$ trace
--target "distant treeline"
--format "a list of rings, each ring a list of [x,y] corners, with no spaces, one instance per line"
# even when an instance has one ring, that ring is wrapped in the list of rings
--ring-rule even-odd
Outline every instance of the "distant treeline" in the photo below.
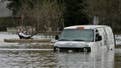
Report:
[[[104,25],[108,25],[112,27],[115,32],[115,33],[119,33],[121,29],[121,18],[121,1],[119,0],[7,0],[11,2],[9,4],[8,2],[7,8],[8,8],[13,11],[13,16],[10,18],[11,20],[8,19],[8,23],[6,20],[0,20],[0,24],[2,24],[4,26],[13,26],[24,25],[24,26],[28,25],[36,27],[36,30],[39,31],[58,31],[63,29],[63,27],[74,25],[80,25],[89,24],[93,24],[93,17],[96,16],[99,18],[99,24]],[[17,16],[20,19],[16,19]],[[2,22],[5,21],[5,23]]]
[[[12,17],[0,17],[0,24],[2,28],[2,26],[5,27],[14,27],[18,25],[17,18],[16,19]]]
[[[82,10],[85,9],[84,6],[83,0],[70,0],[72,1],[68,0],[9,0],[7,1],[12,1],[8,4],[7,8],[8,8],[13,11],[13,17],[21,17],[21,25],[28,25],[26,24],[36,27],[36,30],[39,31],[58,31],[63,29],[64,27],[74,25],[89,24],[88,15],[86,15],[86,13]]]

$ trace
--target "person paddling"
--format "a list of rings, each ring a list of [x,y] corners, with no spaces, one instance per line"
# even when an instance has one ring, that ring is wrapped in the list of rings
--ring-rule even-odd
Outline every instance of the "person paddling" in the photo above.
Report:
[[[22,39],[32,39],[30,38],[34,35],[29,35],[25,32],[27,31],[20,31],[18,34],[19,38]]]

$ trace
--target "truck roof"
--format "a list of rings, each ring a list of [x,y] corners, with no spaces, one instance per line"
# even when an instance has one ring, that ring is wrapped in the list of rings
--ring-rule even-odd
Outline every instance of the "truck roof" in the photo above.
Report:
[[[102,25],[78,25],[74,26],[71,26],[63,28],[66,29],[75,29],[79,28],[86,29],[92,29],[104,27],[108,27],[110,26]]]

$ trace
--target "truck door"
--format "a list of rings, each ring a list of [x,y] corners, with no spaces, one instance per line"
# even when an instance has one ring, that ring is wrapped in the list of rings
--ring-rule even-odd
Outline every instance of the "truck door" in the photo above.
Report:
[[[115,46],[114,42],[114,38],[113,34],[111,30],[111,28],[107,28],[109,27],[105,28],[106,37],[106,41],[105,44],[106,42],[105,46],[106,45],[108,49],[114,49],[114,44]]]
[[[105,35],[104,28],[97,28],[98,31],[100,36],[102,37],[102,40],[98,41],[95,42],[97,42],[99,47],[105,46],[105,42],[104,44],[105,40]]]

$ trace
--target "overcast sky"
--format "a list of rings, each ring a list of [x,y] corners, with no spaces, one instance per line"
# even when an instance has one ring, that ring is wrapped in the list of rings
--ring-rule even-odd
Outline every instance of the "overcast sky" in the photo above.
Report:
[[[0,17],[5,17],[13,15],[12,14],[12,12],[8,9],[6,7],[8,2],[7,1],[5,2],[0,2]]]

